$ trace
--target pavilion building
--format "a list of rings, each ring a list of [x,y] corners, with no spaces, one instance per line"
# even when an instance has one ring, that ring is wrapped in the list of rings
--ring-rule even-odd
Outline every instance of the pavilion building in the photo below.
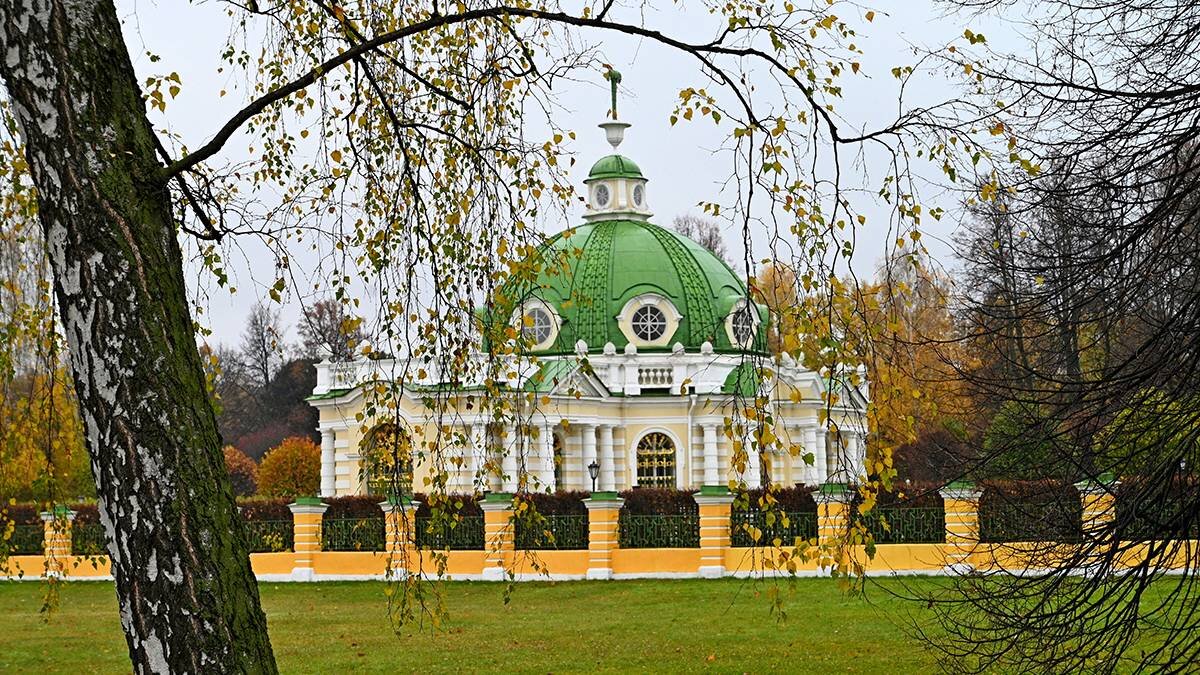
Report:
[[[524,331],[529,356],[514,359],[505,385],[515,392],[534,392],[537,403],[514,429],[495,422],[489,410],[459,409],[451,417],[428,406],[430,390],[448,393],[436,366],[403,359],[321,363],[311,404],[319,410],[321,441],[321,497],[368,494],[381,489],[366,458],[385,428],[394,439],[397,418],[413,448],[410,469],[414,489],[422,492],[432,471],[445,472],[449,492],[514,491],[523,470],[533,489],[591,490],[590,465],[597,465],[595,485],[600,491],[645,487],[697,488],[741,479],[754,488],[766,480],[787,485],[853,481],[864,473],[867,384],[863,369],[853,378],[808,370],[789,358],[774,359],[767,353],[768,312],[750,298],[746,283],[722,260],[689,238],[651,223],[646,178],[632,159],[614,153],[597,161],[586,178],[587,206],[582,223],[550,238],[536,255],[562,263],[545,266],[506,319]],[[779,437],[803,451],[750,451],[747,470],[738,475],[731,467],[732,446],[725,424],[738,406],[765,396]],[[396,410],[387,420],[369,420],[368,391],[378,380],[400,384]],[[602,124],[615,151],[629,125],[614,121]],[[439,444],[443,459],[435,470],[428,453],[416,449]],[[463,399],[472,396],[469,384],[459,384]]]

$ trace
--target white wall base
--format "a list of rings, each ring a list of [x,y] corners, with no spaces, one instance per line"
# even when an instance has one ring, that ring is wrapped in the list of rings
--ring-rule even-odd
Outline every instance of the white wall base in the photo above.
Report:
[[[481,576],[482,580],[489,581],[503,581],[507,579],[507,571],[502,567],[491,567],[489,568],[484,568]]]
[[[586,573],[586,579],[591,580],[609,580],[613,579],[613,571],[609,568],[589,568]]]
[[[698,573],[701,578],[706,578],[710,579],[724,577],[726,571],[724,566],[700,566],[698,569]]]
[[[292,570],[290,581],[306,582],[315,581],[316,579],[316,575],[314,569],[309,567],[297,567]]]

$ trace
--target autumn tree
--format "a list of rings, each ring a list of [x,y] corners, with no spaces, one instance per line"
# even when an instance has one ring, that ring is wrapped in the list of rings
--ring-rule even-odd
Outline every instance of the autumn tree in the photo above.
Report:
[[[319,486],[320,476],[320,448],[312,440],[291,436],[266,453],[258,470],[258,490],[263,496],[291,498],[315,495]]]
[[[984,37],[933,56],[966,75],[965,95],[1005,107],[990,131],[1039,158],[1032,171],[999,171],[973,186],[967,198],[980,215],[967,223],[971,237],[959,250],[965,261],[969,303],[963,312],[982,367],[963,370],[972,395],[1000,412],[982,467],[1012,465],[1009,449],[1035,454],[1039,473],[1104,484],[1118,502],[1112,520],[1086,531],[1075,547],[1033,550],[1021,565],[1034,573],[964,578],[933,607],[949,630],[933,643],[974,673],[1015,669],[1048,672],[1174,672],[1191,668],[1200,656],[1194,594],[1200,561],[1191,539],[1200,523],[1200,482],[1196,478],[1200,400],[1194,375],[1200,356],[1195,337],[1200,333],[1200,238],[1196,223],[1200,208],[1200,125],[1193,113],[1200,98],[1198,3],[1112,3],[1059,0],[1023,5],[1020,17],[1009,12],[1010,3],[972,0],[954,3],[974,10],[999,10],[997,18],[1031,28],[1026,59],[994,48]],[[1044,496],[1062,510],[1079,507],[1078,494],[1048,486]],[[1106,480],[1118,476],[1120,489]]]
[[[256,463],[243,452],[231,445],[226,445],[223,450],[225,464],[235,495],[240,497],[251,496],[257,491],[257,481],[258,467]]]
[[[253,306],[246,320],[238,353],[240,359],[242,372],[246,374],[253,385],[262,388],[267,387],[278,370],[284,359],[284,350],[283,327],[280,320],[279,312],[260,301]]]
[[[366,336],[361,327],[362,320],[350,315],[342,304],[334,299],[324,299],[304,308],[302,317],[297,327],[301,342],[301,349],[304,356],[310,359],[319,360],[328,358],[334,361],[345,361],[353,359],[356,349],[366,342]]]
[[[719,223],[711,219],[690,214],[675,216],[672,221],[672,228],[677,232],[701,245],[727,264],[732,265]]]

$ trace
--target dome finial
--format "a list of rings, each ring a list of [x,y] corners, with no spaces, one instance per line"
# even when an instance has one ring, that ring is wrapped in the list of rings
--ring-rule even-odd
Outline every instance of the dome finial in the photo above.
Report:
[[[621,73],[609,66],[604,76],[611,84],[611,108],[607,115],[612,119],[599,125],[606,133],[606,138],[615,152],[623,140],[625,130],[631,125],[624,122],[617,121],[617,88],[622,79]]]
[[[610,66],[607,66],[607,71],[604,77],[611,82],[611,107],[609,115],[613,121],[618,120],[617,109],[617,92],[618,86],[622,79],[621,73]]]

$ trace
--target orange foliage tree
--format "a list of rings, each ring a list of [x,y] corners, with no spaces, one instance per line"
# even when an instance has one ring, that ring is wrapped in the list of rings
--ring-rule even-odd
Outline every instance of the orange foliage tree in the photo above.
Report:
[[[309,439],[298,437],[292,437],[286,439],[277,446],[268,451],[258,469],[258,493],[264,496],[290,498],[315,495],[319,487],[320,473],[320,447]]]
[[[20,501],[63,502],[94,497],[95,492],[88,456],[84,446],[83,433],[70,383],[65,372],[61,369],[51,374],[39,373],[29,374],[0,387],[0,498]]]
[[[766,265],[752,283],[756,298],[770,309],[771,318],[770,349],[775,353],[802,353],[805,367],[826,374],[857,364],[836,362],[851,353],[867,368],[871,397],[867,420],[872,436],[868,448],[868,471],[888,484],[895,475],[893,451],[926,433],[943,428],[947,421],[956,419],[968,409],[968,400],[958,373],[964,365],[964,355],[949,302],[953,283],[947,275],[931,268],[922,255],[896,255],[883,264],[871,283],[833,277],[818,284],[780,263]],[[853,380],[858,374],[844,371]]]
[[[232,445],[226,445],[223,449],[225,465],[230,477],[235,496],[251,496],[257,491],[258,466],[248,455]]]

